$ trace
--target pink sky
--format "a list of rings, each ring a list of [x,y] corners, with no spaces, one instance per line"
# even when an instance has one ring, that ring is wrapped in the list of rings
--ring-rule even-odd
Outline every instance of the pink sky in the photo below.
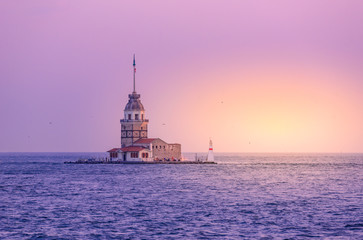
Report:
[[[215,150],[219,152],[363,152],[363,1],[358,0],[250,1],[74,1],[56,1],[42,0],[24,1],[2,0],[0,4],[0,151],[105,151],[120,144],[120,120],[129,94],[132,90],[132,54],[136,53],[137,69],[137,89],[150,120],[149,137],[159,137],[168,142],[180,142],[184,151],[207,151],[209,136],[214,140]]]

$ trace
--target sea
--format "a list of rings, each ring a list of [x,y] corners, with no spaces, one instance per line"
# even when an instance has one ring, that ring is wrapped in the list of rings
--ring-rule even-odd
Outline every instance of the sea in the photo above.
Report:
[[[215,153],[216,165],[176,165],[64,164],[65,161],[75,161],[80,158],[89,157],[103,157],[105,153],[0,153],[0,239],[363,239],[363,154],[348,154],[246,153]],[[192,159],[194,153],[187,153]]]

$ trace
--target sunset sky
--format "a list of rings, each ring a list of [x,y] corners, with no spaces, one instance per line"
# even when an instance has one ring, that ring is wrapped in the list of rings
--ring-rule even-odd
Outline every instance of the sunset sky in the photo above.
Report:
[[[120,119],[132,88],[132,57],[135,52],[137,66],[136,87],[149,119],[149,137],[158,137],[170,143],[181,143],[183,152],[208,151],[209,136],[213,139],[215,152],[363,152],[363,0],[275,0],[246,0],[146,1],[41,0],[23,1],[1,0],[0,8],[0,152],[27,151],[106,151],[120,145]]]

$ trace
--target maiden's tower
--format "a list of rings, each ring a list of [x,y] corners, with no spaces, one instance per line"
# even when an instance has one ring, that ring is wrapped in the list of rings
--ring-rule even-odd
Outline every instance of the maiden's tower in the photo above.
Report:
[[[141,96],[136,91],[135,84],[136,66],[135,57],[134,55],[133,64],[133,92],[128,95],[128,101],[124,109],[123,119],[120,120],[121,126],[121,148],[114,148],[108,151],[109,152],[111,161],[129,161],[133,162],[138,161],[177,161],[181,159],[181,144],[169,144],[159,138],[148,138],[148,126],[149,120],[146,119],[145,110],[140,98]]]

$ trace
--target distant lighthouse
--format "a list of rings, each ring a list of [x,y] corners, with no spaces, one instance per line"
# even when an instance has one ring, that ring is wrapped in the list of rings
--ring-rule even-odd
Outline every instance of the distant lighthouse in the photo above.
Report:
[[[214,162],[213,146],[212,141],[210,138],[209,145],[209,150],[208,152],[207,161]]]

